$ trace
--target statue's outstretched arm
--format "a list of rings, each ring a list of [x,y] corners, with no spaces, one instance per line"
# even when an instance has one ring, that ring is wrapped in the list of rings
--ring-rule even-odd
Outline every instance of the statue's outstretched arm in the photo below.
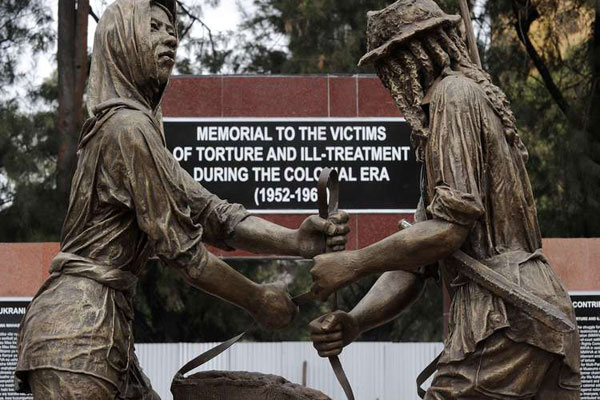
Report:
[[[298,310],[296,305],[292,302],[283,283],[263,284],[258,284],[250,280],[232,268],[222,260],[209,252],[206,264],[201,268],[184,268],[180,270],[188,283],[208,293],[220,298],[248,311],[260,324],[267,328],[276,329],[285,327],[292,321]]]
[[[324,315],[312,321],[309,326],[314,346],[322,357],[327,357],[339,354],[345,346],[351,343],[363,332],[373,329],[394,319],[416,299],[422,291],[423,283],[423,278],[416,274],[404,271],[391,271],[383,274],[353,310],[348,313],[338,311]]]
[[[253,216],[246,218],[236,226],[233,237],[226,242],[232,247],[249,251],[256,253],[301,256],[305,258],[311,258],[326,251],[326,246],[331,250],[337,251],[345,249],[346,238],[349,228],[347,223],[349,218],[347,213],[341,211],[324,220],[316,215],[305,219],[298,229],[292,229],[281,226],[261,218]]]
[[[383,274],[365,296],[350,313],[357,321],[360,331],[363,332],[373,329],[386,323],[394,319],[414,301],[419,296],[422,291],[424,281],[422,277],[414,273],[403,271],[391,271]]]
[[[400,270],[409,271],[414,271],[423,266],[431,264],[449,256],[459,249],[469,233],[470,227],[435,219],[416,224],[367,247],[359,250],[326,254],[315,257],[315,264],[311,271],[315,284],[314,289],[321,298],[325,299],[334,291],[369,274]]]

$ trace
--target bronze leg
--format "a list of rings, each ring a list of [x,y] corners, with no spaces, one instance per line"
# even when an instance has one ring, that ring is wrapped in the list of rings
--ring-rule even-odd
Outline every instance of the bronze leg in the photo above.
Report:
[[[525,343],[514,342],[505,336],[503,332],[497,332],[478,345],[476,351],[470,354],[463,361],[440,364],[431,386],[426,395],[425,400],[470,400],[503,399],[526,400],[578,400],[579,397],[571,397],[579,392],[561,389],[558,384],[558,374],[555,369],[561,366],[562,362],[558,356]]]
[[[568,388],[565,384],[561,384],[561,378],[560,376],[561,368],[565,368],[562,364],[561,360],[557,360],[552,365],[535,398],[535,400],[580,400],[580,390],[574,387]],[[580,380],[579,376],[569,376],[575,379],[568,379],[568,380],[577,382]]]
[[[42,369],[29,372],[28,379],[35,400],[114,400],[118,399],[118,391],[112,384],[99,378],[93,376],[50,369]]]

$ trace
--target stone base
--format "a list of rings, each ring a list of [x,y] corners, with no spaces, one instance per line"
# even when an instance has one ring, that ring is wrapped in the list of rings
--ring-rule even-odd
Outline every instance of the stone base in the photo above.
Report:
[[[294,384],[279,376],[248,372],[222,371],[209,371],[194,374],[184,379],[173,382],[171,389],[175,400],[332,400],[327,396],[319,391]]]

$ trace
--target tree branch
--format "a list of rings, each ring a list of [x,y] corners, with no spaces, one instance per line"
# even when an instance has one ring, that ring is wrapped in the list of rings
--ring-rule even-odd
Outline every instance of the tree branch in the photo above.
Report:
[[[531,24],[541,16],[536,7],[527,0],[524,5],[518,0],[512,0],[513,11],[517,20],[515,26],[518,38],[524,45],[528,55],[542,78],[547,89],[559,108],[573,126],[577,128],[583,128],[583,121],[577,116],[573,112],[571,107],[554,80],[542,57],[538,52],[530,39],[529,35]]]
[[[180,8],[188,17],[192,19],[192,23],[183,31],[182,36],[185,36],[191,28],[195,21],[200,24],[205,28],[208,33],[210,43],[213,56],[216,54],[215,44],[213,38],[212,32],[210,28],[199,18],[195,15],[183,4],[181,0],[177,0],[177,3]]]
[[[4,206],[9,203],[13,202],[14,198],[14,196],[9,196],[4,199],[0,199],[0,208]]]
[[[97,23],[99,22],[99,18],[97,14],[95,13],[91,7],[89,9],[89,14],[95,21]]]

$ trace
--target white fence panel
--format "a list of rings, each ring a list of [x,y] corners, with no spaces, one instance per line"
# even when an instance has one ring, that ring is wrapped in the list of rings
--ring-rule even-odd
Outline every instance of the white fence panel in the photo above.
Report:
[[[443,348],[443,343],[385,343],[385,352],[386,356],[384,365],[385,377],[385,388],[381,400],[413,400],[418,399],[417,393],[416,380],[419,373],[440,353]],[[424,386],[424,388],[429,387],[429,380]]]
[[[413,343],[357,342],[345,349],[340,358],[355,392],[356,400],[417,400],[415,380],[420,371],[443,349],[442,343]],[[252,343],[243,342],[237,344],[221,355],[196,371],[218,370],[249,371],[280,375],[292,382],[302,384],[303,362],[307,362],[306,381],[308,386],[322,391],[335,400],[341,400],[345,397],[327,360],[319,357],[310,342]],[[216,343],[179,343],[177,344],[137,344],[136,349],[141,366],[152,381],[153,387],[161,396],[163,400],[172,400],[170,389],[171,380],[178,369],[189,360],[216,345]]]

